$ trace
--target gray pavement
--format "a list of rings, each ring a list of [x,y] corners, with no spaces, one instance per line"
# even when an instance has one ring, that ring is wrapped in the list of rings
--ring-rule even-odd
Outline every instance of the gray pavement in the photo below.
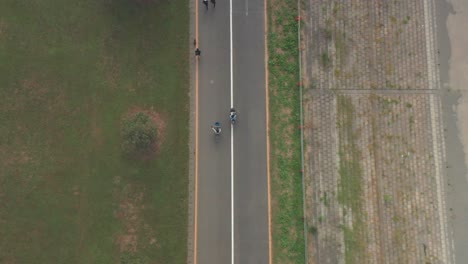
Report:
[[[466,154],[468,149],[468,107],[468,91],[467,87],[468,79],[468,52],[466,48],[468,44],[468,38],[466,32],[466,26],[468,22],[468,2],[465,0],[437,1],[437,27],[440,69],[440,78],[442,85],[443,113],[447,161],[446,169],[447,179],[447,203],[450,227],[453,233],[455,257],[456,262],[461,264],[468,263],[468,208],[468,159]]]
[[[206,11],[200,0],[199,7],[199,46],[202,52],[199,61],[199,146],[198,199],[198,264],[208,264],[229,263],[231,254],[230,191],[230,133],[227,120],[230,102],[230,69],[229,62],[230,58],[229,43],[229,6],[219,3],[215,10],[211,8]],[[210,128],[214,121],[220,121],[222,125],[222,133],[216,140]]]
[[[233,62],[234,106],[239,114],[238,122],[234,128],[234,193],[235,211],[234,215],[235,227],[235,262],[244,264],[253,263],[268,263],[268,219],[265,115],[264,33],[263,0],[233,2]],[[230,103],[230,53],[229,2],[218,2],[215,9],[211,5],[207,11],[200,0],[199,7],[199,36],[198,43],[202,53],[199,62],[199,149],[198,200],[198,256],[197,263],[202,264],[230,263],[231,257],[231,186],[230,182],[231,162],[231,132],[228,118]],[[221,121],[223,132],[217,139],[209,129],[214,121]]]
[[[239,114],[239,121],[234,128],[235,192],[235,234],[236,264],[259,264],[268,263],[268,215],[267,186],[266,133],[265,94],[264,31],[263,0],[233,1],[233,27],[234,105]]]

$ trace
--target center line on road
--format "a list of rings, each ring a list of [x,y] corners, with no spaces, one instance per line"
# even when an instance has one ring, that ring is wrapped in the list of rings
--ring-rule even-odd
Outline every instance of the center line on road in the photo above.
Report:
[[[245,1],[246,12],[246,16],[248,16],[248,0]]]
[[[198,84],[199,80],[199,71],[198,56],[195,60],[195,169],[194,190],[195,194],[194,201],[194,227],[193,250],[193,264],[197,264],[197,257],[198,249],[197,245],[198,241],[198,124],[199,120],[198,113],[198,96],[199,88]],[[199,42],[198,23],[198,1],[195,1],[195,41]]]
[[[234,208],[234,152],[234,128],[232,123],[231,126],[231,264],[234,264]],[[230,0],[230,103],[232,109],[233,107],[233,54],[232,21],[232,0]]]

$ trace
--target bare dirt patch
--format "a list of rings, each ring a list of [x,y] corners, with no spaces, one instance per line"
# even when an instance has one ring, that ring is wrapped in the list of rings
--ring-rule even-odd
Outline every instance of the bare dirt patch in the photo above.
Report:
[[[114,240],[118,247],[120,253],[135,253],[142,249],[146,249],[151,246],[156,248],[158,245],[157,240],[154,235],[154,232],[150,226],[144,221],[143,214],[145,208],[144,201],[145,186],[127,184],[117,194],[119,203],[118,208],[114,213],[117,218],[122,222],[122,231],[116,235]]]
[[[4,168],[7,166],[19,166],[27,164],[33,161],[33,157],[29,151],[25,148],[23,147],[15,148],[11,146],[0,146],[0,157],[2,157],[2,159],[0,159],[0,163]]]

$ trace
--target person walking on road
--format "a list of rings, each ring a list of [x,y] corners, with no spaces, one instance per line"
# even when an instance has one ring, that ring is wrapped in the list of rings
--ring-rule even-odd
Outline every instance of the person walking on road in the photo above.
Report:
[[[196,47],[195,54],[196,57],[200,57],[201,53],[201,51],[198,47],[197,49]]]
[[[211,0],[212,5],[213,3],[213,8],[215,8],[216,2],[216,0]]]
[[[203,0],[203,4],[206,6],[206,10],[208,10],[208,0]]]

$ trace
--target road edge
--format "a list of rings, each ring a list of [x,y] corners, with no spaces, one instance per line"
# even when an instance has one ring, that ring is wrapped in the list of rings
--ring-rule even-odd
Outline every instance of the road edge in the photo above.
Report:
[[[188,192],[189,201],[188,199],[187,244],[187,264],[196,264],[196,258],[197,220],[197,166],[198,159],[197,155],[198,151],[198,134],[197,125],[198,120],[197,116],[198,86],[197,78],[198,72],[196,59],[193,55],[193,50],[197,44],[197,15],[198,2],[196,1],[189,1],[188,5],[190,16],[188,53],[190,64],[190,82],[189,86],[190,110],[189,125],[190,129],[189,136],[189,171],[188,175],[189,179]]]
[[[265,91],[266,125],[266,141],[267,175],[267,189],[268,223],[268,238],[269,264],[272,264],[272,254],[273,256],[272,247],[272,243],[271,220],[271,207],[270,168],[270,140],[269,136],[270,132],[269,121],[269,83],[268,52],[268,0],[264,0],[264,44],[265,56],[264,54],[265,62]]]

